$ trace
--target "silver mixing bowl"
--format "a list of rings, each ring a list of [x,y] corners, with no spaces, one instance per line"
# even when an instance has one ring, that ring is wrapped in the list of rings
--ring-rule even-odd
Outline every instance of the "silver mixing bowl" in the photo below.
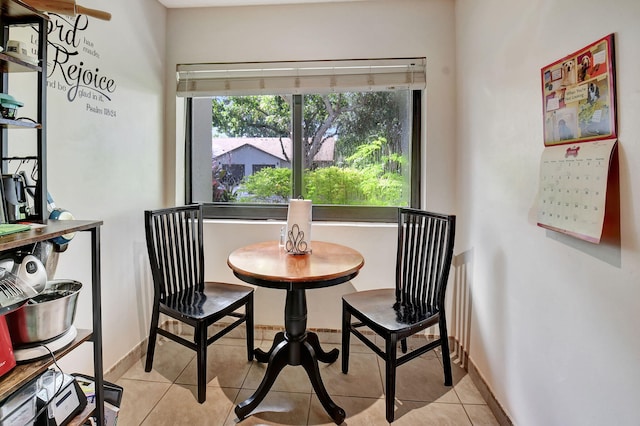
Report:
[[[21,308],[6,315],[7,323],[14,347],[27,346],[35,343],[44,342],[56,338],[69,330],[74,320],[78,294],[82,287],[81,283],[71,280],[53,280],[47,282],[44,291],[31,299]]]

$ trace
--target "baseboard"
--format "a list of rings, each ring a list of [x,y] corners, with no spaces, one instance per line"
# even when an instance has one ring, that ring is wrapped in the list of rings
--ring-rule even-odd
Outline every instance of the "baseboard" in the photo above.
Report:
[[[501,426],[513,426],[513,422],[509,417],[503,407],[497,399],[484,378],[464,348],[457,339],[453,337],[449,337],[450,352],[452,360],[460,365],[467,373],[494,415],[496,419]]]
[[[502,426],[513,426],[513,423],[496,397],[487,384],[482,375],[476,367],[472,359],[469,359],[468,367],[466,370],[476,387],[479,391],[498,422]]]
[[[105,371],[104,376],[104,380],[115,382],[127,371],[146,354],[146,351],[148,339],[142,341],[122,358],[115,363],[112,367]]]
[[[449,337],[452,360],[456,362],[467,372],[501,426],[513,426],[513,423],[493,393],[482,375],[464,349],[454,337]],[[115,364],[105,372],[104,379],[108,381],[115,382],[129,369],[138,362],[146,355],[147,339],[141,342]],[[254,340],[273,340],[276,333],[284,331],[284,327],[264,325],[255,325],[254,330]],[[319,329],[309,328],[309,331],[315,332],[322,342],[340,345],[341,341],[341,330],[323,328]],[[161,327],[169,329],[173,332],[185,335],[189,335],[190,328],[174,320],[166,320]],[[244,338],[246,334],[243,325],[231,331],[228,336],[235,338]],[[215,325],[210,328],[210,334],[216,333],[215,328],[222,325]],[[415,335],[411,338],[424,338],[424,335]],[[374,334],[365,330],[363,334]],[[436,336],[427,335],[428,339]]]

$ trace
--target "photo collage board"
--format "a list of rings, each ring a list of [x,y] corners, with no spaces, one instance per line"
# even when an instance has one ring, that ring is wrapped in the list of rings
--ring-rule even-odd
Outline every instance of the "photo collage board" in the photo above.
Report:
[[[542,69],[542,80],[544,119],[544,146],[616,138],[614,69],[613,64],[613,33],[581,50],[553,63]]]

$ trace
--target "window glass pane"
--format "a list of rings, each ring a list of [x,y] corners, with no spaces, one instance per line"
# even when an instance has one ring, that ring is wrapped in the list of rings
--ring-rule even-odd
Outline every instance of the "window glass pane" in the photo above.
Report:
[[[305,95],[303,99],[303,117],[292,117],[292,95],[228,96],[194,100],[193,120],[194,124],[192,156],[192,182],[193,202],[222,202],[234,205],[251,204],[286,204],[293,193],[301,193],[316,205],[383,206],[410,206],[411,111],[409,90],[404,91],[340,93]],[[292,188],[293,147],[297,143],[302,149],[303,188]],[[292,120],[302,120],[302,134],[299,141],[292,140]],[[211,186],[207,188],[195,181],[207,175],[207,167],[211,172]],[[210,153],[203,147],[210,146]]]
[[[211,99],[211,140],[213,175],[213,202],[250,203],[287,203],[291,193],[291,168],[292,142],[290,138],[291,119],[290,96],[270,95],[266,96],[248,96],[216,97]]]
[[[305,165],[304,182],[304,195],[316,204],[362,206],[408,206],[410,201],[410,124],[409,90],[389,92],[364,92],[321,95],[305,95],[304,100]]]

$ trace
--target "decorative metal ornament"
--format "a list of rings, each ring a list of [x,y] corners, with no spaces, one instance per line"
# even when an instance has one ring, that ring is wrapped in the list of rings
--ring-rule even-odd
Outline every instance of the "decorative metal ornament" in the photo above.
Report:
[[[305,238],[304,231],[300,231],[298,224],[294,224],[288,234],[286,243],[285,248],[288,253],[298,255],[310,253],[311,250],[308,250],[308,244]]]

